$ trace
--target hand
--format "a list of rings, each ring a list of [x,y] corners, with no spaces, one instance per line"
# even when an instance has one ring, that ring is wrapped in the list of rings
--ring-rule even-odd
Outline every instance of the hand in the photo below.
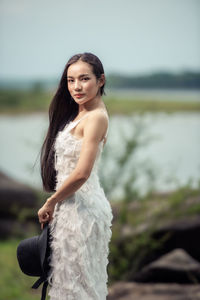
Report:
[[[44,224],[48,222],[48,223],[52,220],[53,212],[54,212],[55,204],[52,204],[48,202],[49,198],[48,198],[45,204],[39,209],[38,214],[39,221],[41,224],[41,230],[42,228],[43,230]]]

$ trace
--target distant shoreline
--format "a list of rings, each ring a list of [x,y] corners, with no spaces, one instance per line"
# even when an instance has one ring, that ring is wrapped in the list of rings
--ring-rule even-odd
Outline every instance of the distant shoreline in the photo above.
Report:
[[[196,102],[189,92],[185,94],[179,90],[179,93],[174,91],[177,95],[173,94],[170,90],[171,95],[165,91],[159,90],[156,95],[154,90],[124,90],[108,90],[107,94],[103,98],[110,114],[128,114],[150,112],[180,112],[182,111],[187,112],[200,111],[200,96],[198,99],[198,91],[196,95]],[[23,114],[48,112],[49,105],[53,97],[54,93],[53,91],[33,90],[0,90],[0,114]]]
[[[123,98],[129,99],[148,100],[152,100],[152,99],[160,101],[178,101],[183,102],[187,101],[194,102],[200,102],[200,89],[178,89],[176,88],[172,89],[144,88],[136,88],[122,89],[118,88],[120,89],[108,89],[106,90],[106,94],[109,98],[113,97],[118,99]]]

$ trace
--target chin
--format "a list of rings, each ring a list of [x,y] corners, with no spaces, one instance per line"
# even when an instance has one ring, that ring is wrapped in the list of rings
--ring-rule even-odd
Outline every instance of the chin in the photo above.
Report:
[[[83,104],[89,102],[91,100],[85,100],[79,99],[81,100],[77,100],[75,101],[79,104]]]

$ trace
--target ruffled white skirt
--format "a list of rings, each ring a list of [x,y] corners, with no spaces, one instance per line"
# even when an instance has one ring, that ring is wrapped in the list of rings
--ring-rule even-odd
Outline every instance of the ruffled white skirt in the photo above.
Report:
[[[50,300],[105,300],[108,293],[107,286],[108,276],[107,271],[109,248],[109,243],[112,235],[111,228],[111,222],[113,217],[111,207],[103,192],[99,195],[92,195],[92,201],[88,202],[89,199],[82,193],[76,192],[73,196],[69,197],[60,204],[57,204],[54,213],[53,220],[50,225],[51,239],[51,248],[52,252],[50,264],[51,270],[48,280],[50,285],[49,292]]]

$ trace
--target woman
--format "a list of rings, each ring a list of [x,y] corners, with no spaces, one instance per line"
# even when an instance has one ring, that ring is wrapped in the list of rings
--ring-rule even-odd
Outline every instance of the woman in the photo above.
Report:
[[[49,108],[49,128],[41,152],[41,172],[44,190],[54,192],[38,212],[39,221],[43,229],[44,223],[49,222],[51,235],[51,246],[52,254],[50,263],[51,271],[48,279],[50,286],[49,295],[51,300],[105,300],[107,293],[107,269],[110,239],[112,234],[111,229],[111,222],[113,217],[111,207],[100,184],[98,174],[98,166],[102,151],[105,144],[108,130],[108,116],[106,108],[102,100],[105,82],[104,69],[99,59],[91,53],[75,54],[66,65],[58,89]]]

